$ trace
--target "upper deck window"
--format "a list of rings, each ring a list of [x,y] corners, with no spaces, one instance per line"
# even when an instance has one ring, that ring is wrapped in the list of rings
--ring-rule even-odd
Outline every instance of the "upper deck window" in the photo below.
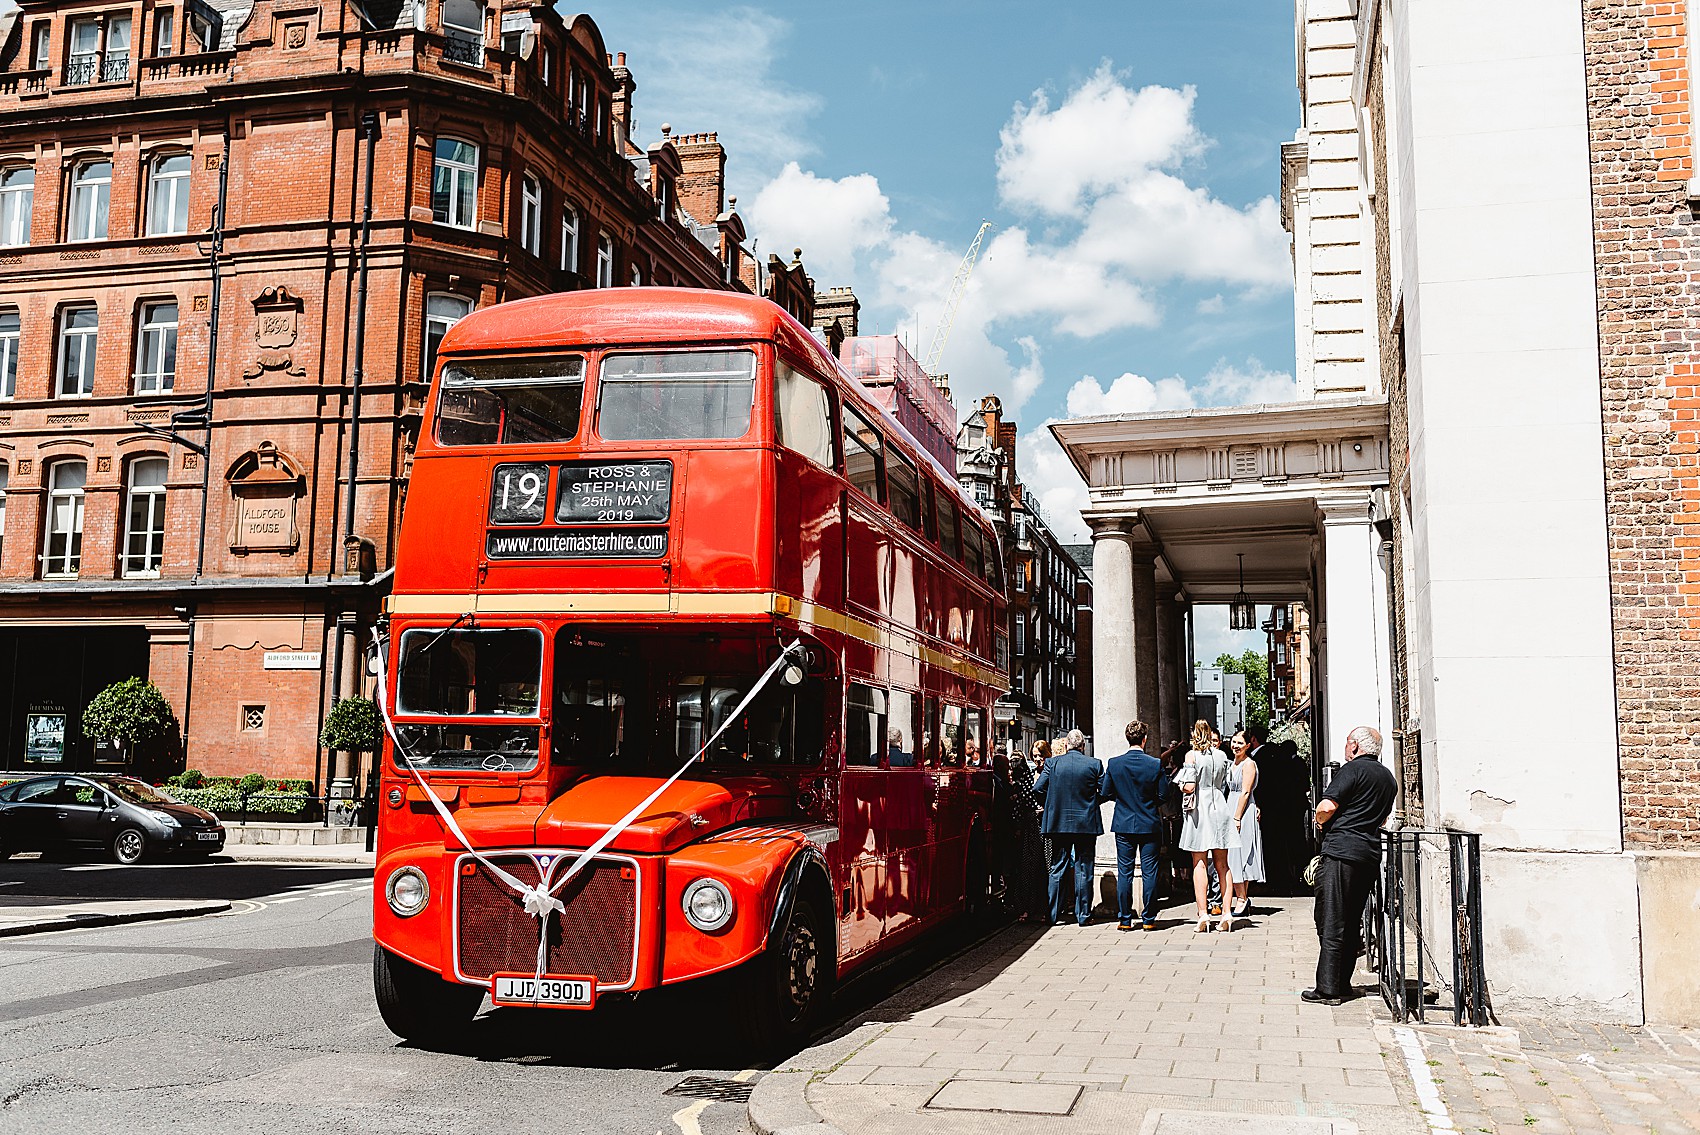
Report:
[[[568,355],[550,358],[454,361],[444,367],[436,419],[437,442],[445,446],[550,443],[570,440],[577,434],[582,410],[585,361],[582,356]]]
[[[598,431],[603,439],[621,441],[735,439],[746,435],[750,424],[755,389],[756,355],[749,350],[698,351],[608,355],[602,360],[599,386]]]
[[[881,434],[856,411],[845,405],[842,416],[845,471],[845,475],[853,486],[874,500],[882,500],[882,486],[883,446]]]
[[[822,385],[781,362],[775,374],[774,423],[777,443],[808,458],[825,469],[833,468],[833,433],[830,395]]]

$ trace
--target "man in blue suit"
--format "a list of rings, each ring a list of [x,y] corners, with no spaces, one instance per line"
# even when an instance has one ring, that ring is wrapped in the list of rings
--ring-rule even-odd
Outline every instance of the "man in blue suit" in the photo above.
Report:
[[[1060,895],[1062,883],[1072,861],[1075,881],[1075,918],[1080,926],[1088,925],[1092,903],[1095,840],[1103,832],[1098,796],[1103,773],[1102,763],[1080,751],[1070,750],[1050,758],[1034,789],[1044,800],[1041,831],[1053,841],[1053,859],[1049,874],[1049,900],[1051,924],[1061,923]]]
[[[1143,887],[1143,902],[1139,915],[1144,931],[1156,930],[1156,893],[1158,877],[1158,843],[1161,824],[1159,809],[1165,797],[1174,791],[1158,759],[1143,750],[1148,730],[1144,723],[1136,720],[1128,724],[1125,731],[1130,750],[1109,760],[1101,780],[1100,797],[1115,804],[1111,827],[1117,846],[1118,872],[1117,893],[1119,930],[1133,930],[1132,889],[1135,852],[1138,856]]]

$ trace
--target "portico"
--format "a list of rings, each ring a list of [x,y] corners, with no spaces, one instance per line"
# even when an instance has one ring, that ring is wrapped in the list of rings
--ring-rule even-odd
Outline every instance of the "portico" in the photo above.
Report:
[[[1377,397],[1356,397],[1283,404],[1142,413],[1066,420],[1049,427],[1090,488],[1090,502],[1082,514],[1092,529],[1095,603],[1093,629],[1094,676],[1092,732],[1101,753],[1119,751],[1124,723],[1137,716],[1150,723],[1163,743],[1185,736],[1190,644],[1182,622],[1190,604],[1229,602],[1240,587],[1237,555],[1244,554],[1244,589],[1258,605],[1299,602],[1313,614],[1313,673],[1317,676],[1316,751],[1331,756],[1352,726],[1370,723],[1388,733],[1393,725],[1384,524],[1389,476],[1387,403]]]

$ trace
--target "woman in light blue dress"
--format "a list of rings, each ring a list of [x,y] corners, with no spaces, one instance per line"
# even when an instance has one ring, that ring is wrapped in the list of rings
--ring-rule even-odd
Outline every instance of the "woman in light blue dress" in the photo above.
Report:
[[[1205,721],[1196,722],[1191,734],[1192,749],[1176,778],[1183,794],[1183,822],[1180,846],[1193,854],[1193,877],[1197,914],[1196,933],[1205,933],[1211,928],[1209,924],[1207,859],[1214,861],[1224,896],[1233,896],[1233,876],[1228,853],[1239,841],[1227,799],[1232,769],[1231,760],[1213,744],[1211,726]],[[1232,912],[1225,906],[1225,912],[1217,928],[1224,932],[1232,931]]]
[[[1235,733],[1231,740],[1234,762],[1229,772],[1228,806],[1238,834],[1238,847],[1230,849],[1230,863],[1234,880],[1234,901],[1229,905],[1233,917],[1245,917],[1250,911],[1249,887],[1252,882],[1264,882],[1266,878],[1260,826],[1260,812],[1256,800],[1259,772],[1257,762],[1251,758],[1249,738],[1243,731]]]

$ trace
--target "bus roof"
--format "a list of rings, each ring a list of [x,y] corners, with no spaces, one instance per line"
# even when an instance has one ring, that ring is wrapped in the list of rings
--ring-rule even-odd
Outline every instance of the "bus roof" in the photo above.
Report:
[[[911,459],[930,467],[962,505],[983,513],[976,501],[962,491],[953,473],[938,462],[884,406],[880,405],[814,335],[789,313],[767,299],[742,293],[671,287],[644,286],[578,290],[510,301],[469,313],[450,328],[439,347],[442,354],[521,351],[571,346],[583,347],[651,343],[662,341],[700,342],[774,340],[794,355],[810,357],[824,373],[836,375],[844,392],[855,398],[858,409],[901,437]]]

